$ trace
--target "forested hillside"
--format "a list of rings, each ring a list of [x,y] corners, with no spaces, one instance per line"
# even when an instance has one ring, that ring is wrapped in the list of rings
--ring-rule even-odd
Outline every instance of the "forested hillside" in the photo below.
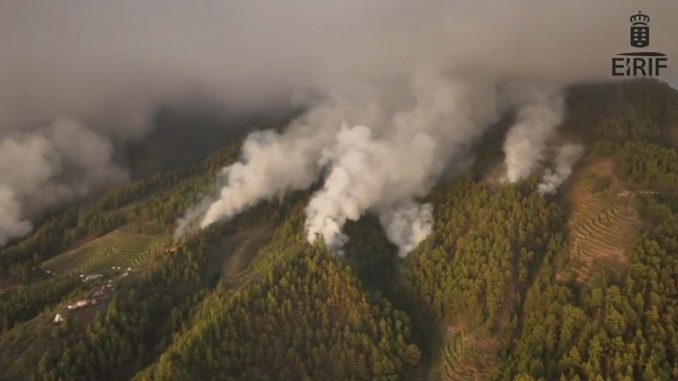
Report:
[[[579,138],[587,147],[568,183],[555,195],[541,195],[537,176],[512,185],[487,181],[487,171],[501,162],[501,148],[488,143],[480,164],[437,185],[425,200],[433,204],[434,231],[406,258],[400,258],[372,215],[346,225],[348,240],[342,254],[335,254],[322,243],[310,244],[305,240],[304,209],[311,192],[293,192],[278,200],[263,202],[232,219],[187,234],[175,243],[172,238],[176,220],[214,187],[214,174],[238,157],[240,141],[231,142],[203,161],[145,177],[80,205],[71,206],[45,217],[32,234],[0,250],[0,379],[5,380],[485,380],[678,380],[678,150],[671,140],[678,129],[678,94],[669,86],[648,80],[624,83],[579,85],[570,90],[562,133]]]

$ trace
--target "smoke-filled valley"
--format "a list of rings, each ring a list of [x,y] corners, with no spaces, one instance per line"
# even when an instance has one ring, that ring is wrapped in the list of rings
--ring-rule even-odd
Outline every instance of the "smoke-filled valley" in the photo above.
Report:
[[[650,22],[652,49],[677,57],[675,5],[658,1],[644,3],[641,13],[633,1],[559,4],[525,0],[503,4],[469,2],[346,1],[321,4],[305,0],[278,4],[262,1],[83,2],[67,0],[42,4],[12,0],[0,4],[0,291],[0,380],[585,380],[670,380],[678,377],[676,273],[678,246],[678,78],[671,62],[658,78],[611,78],[610,58],[628,48],[629,29]]]
[[[428,235],[432,228],[431,205],[420,202],[445,172],[460,172],[470,166],[478,140],[507,112],[517,110],[515,125],[509,128],[505,142],[506,180],[516,182],[534,174],[544,162],[549,140],[557,137],[556,129],[563,119],[563,94],[550,95],[532,87],[463,79],[437,74],[417,77],[402,87],[408,96],[391,97],[371,88],[346,94],[339,92],[304,113],[281,132],[270,130],[255,132],[245,139],[240,161],[222,169],[217,181],[220,185],[216,196],[207,196],[178,221],[175,239],[180,239],[187,229],[204,228],[219,220],[228,219],[261,201],[282,197],[289,191],[304,190],[319,182],[320,187],[311,197],[306,208],[307,240],[312,243],[319,237],[338,253],[348,238],[341,232],[347,220],[356,221],[366,213],[377,214],[387,236],[399,249],[403,257]],[[552,193],[567,178],[578,155],[583,149],[579,145],[565,144],[554,158],[556,171],[544,173],[543,193]]]
[[[15,142],[51,134],[50,126],[66,119],[85,128],[118,152],[103,149],[96,160],[129,172],[126,146],[146,140],[152,149],[158,139],[156,117],[163,107],[194,108],[241,121],[217,124],[221,130],[261,127],[299,109],[308,113],[283,130],[280,146],[275,135],[252,137],[247,146],[271,146],[284,152],[299,149],[289,166],[304,174],[276,174],[287,179],[248,185],[271,188],[247,194],[253,200],[272,197],[288,189],[306,188],[323,173],[335,184],[319,194],[308,211],[311,239],[319,232],[331,245],[341,241],[341,221],[369,211],[382,215],[399,215],[395,209],[421,198],[444,167],[461,159],[461,153],[489,124],[501,107],[522,107],[521,119],[507,138],[508,181],[523,180],[544,157],[546,145],[561,117],[558,89],[578,81],[606,78],[608,66],[597,61],[601,52],[611,53],[622,44],[614,26],[629,12],[625,5],[597,3],[588,12],[601,17],[578,17],[579,4],[553,6],[530,1],[491,7],[469,3],[428,2],[421,5],[377,1],[368,6],[354,0],[319,8],[306,0],[289,7],[274,7],[261,1],[224,4],[208,1],[201,7],[177,0],[156,13],[153,4],[84,5],[66,1],[47,5],[11,2],[3,5],[2,18],[4,55],[0,99],[0,135],[6,156]],[[28,172],[7,164],[5,171],[22,171],[21,177],[34,185],[16,185],[18,174],[3,172],[2,241],[25,234],[31,221],[56,205],[60,206],[102,188],[57,162]],[[398,167],[394,160],[406,160],[407,153],[387,159],[371,150],[399,150],[406,139],[415,139],[411,150],[428,150],[423,140],[432,139],[436,145],[420,173],[400,173],[400,179],[377,178],[370,189],[354,189],[365,194],[335,194],[361,174],[343,164],[363,149],[373,165]],[[231,213],[252,201],[241,199],[215,205],[201,225]],[[66,188],[48,202],[37,200],[31,188],[47,180]],[[371,141],[362,148],[350,147],[335,136],[345,122],[356,138]],[[671,54],[671,22],[663,22],[653,41]],[[171,151],[153,151],[145,156],[162,155],[168,163],[181,158],[185,148],[175,143]],[[36,148],[22,153],[31,157],[5,157],[8,162],[45,160],[43,150]],[[234,135],[222,133],[198,140],[207,152],[215,149],[214,142]],[[381,200],[384,189],[396,186],[404,189],[391,200]],[[670,5],[656,3],[653,12],[670,15]],[[370,137],[358,136],[356,126],[369,127]],[[188,119],[183,130],[195,130],[196,119]],[[401,226],[398,241],[410,246]],[[466,103],[478,109],[477,115],[464,109]],[[236,182],[241,167],[230,174]],[[118,184],[116,176],[111,176],[107,184]],[[539,33],[540,28],[548,28],[552,33]],[[185,133],[166,131],[179,137]]]

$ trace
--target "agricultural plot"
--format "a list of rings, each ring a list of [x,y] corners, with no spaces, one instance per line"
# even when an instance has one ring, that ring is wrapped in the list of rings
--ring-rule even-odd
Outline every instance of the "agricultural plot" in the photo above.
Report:
[[[494,364],[494,354],[496,345],[493,339],[476,337],[468,332],[462,327],[454,327],[449,329],[447,333],[448,341],[443,350],[442,366],[443,368],[443,379],[449,381],[472,381],[484,379],[492,374],[496,368]]]
[[[134,267],[141,265],[148,257],[153,247],[166,241],[166,237],[162,235],[149,233],[138,227],[126,226],[113,231],[57,256],[43,263],[42,268],[61,274],[72,272],[78,272],[82,273],[97,272],[109,269],[113,266]]]
[[[635,195],[627,190],[614,174],[614,164],[610,159],[595,163],[584,169],[575,181],[570,193],[570,204],[574,209],[569,223],[570,241],[568,264],[565,270],[579,282],[587,284],[604,275],[617,272],[626,268],[627,261],[626,252],[641,221],[632,204]],[[605,187],[599,187],[602,182]],[[560,274],[562,278],[566,274]]]
[[[273,230],[270,225],[266,225],[255,228],[245,229],[224,239],[222,246],[232,250],[225,261],[224,266],[224,276],[227,278],[235,277],[245,271],[250,262],[259,251],[269,240]]]

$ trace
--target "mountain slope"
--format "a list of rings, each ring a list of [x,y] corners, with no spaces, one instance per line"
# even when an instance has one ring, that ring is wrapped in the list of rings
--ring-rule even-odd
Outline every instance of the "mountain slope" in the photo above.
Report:
[[[678,152],[668,139],[678,126],[676,92],[651,80],[614,84],[590,84],[573,87],[568,102],[569,115],[560,132],[588,146],[571,179],[556,197],[538,194],[536,176],[513,186],[484,181],[485,172],[476,170],[497,167],[503,159],[498,136],[482,148],[482,162],[466,173],[439,184],[426,199],[434,204],[434,232],[404,259],[400,259],[373,216],[346,224],[349,240],[342,257],[331,253],[322,245],[310,245],[305,241],[304,210],[311,192],[294,192],[279,200],[263,202],[229,221],[217,223],[170,244],[176,219],[212,189],[215,173],[238,157],[238,141],[189,168],[160,173],[108,192],[97,199],[55,213],[44,220],[33,234],[0,250],[0,380],[187,380],[191,379],[274,380],[540,380],[620,379],[667,380],[678,378],[678,339],[674,328],[678,313]],[[94,299],[96,303],[72,311],[66,307],[82,299]],[[103,278],[83,283],[79,274],[101,273]],[[66,320],[54,322],[57,312]]]

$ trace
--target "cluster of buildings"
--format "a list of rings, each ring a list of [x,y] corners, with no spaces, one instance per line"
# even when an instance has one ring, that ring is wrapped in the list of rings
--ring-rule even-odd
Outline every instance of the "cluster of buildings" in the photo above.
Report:
[[[76,310],[97,304],[97,300],[95,299],[80,299],[82,300],[77,300],[74,304],[70,304],[66,307],[70,310]]]
[[[60,323],[66,320],[68,312],[74,312],[93,306],[100,304],[103,300],[109,297],[111,293],[115,288],[114,279],[108,279],[90,294],[90,298],[80,299],[71,304],[67,305],[68,311],[61,313],[57,313],[54,318],[54,323]],[[93,274],[80,274],[79,276],[84,283],[91,283],[103,278],[105,274],[99,273]],[[123,269],[121,266],[112,266],[111,269],[115,271],[125,271],[117,277],[119,279],[128,276],[132,270],[131,266]]]

